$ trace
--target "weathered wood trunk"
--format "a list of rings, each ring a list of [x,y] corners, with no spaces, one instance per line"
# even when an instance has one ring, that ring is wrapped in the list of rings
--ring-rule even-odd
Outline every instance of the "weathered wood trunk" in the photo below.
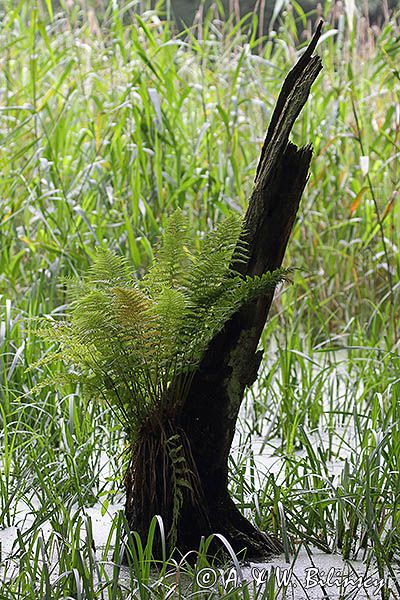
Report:
[[[168,530],[173,524],[172,474],[170,461],[160,446],[160,436],[176,436],[184,450],[187,471],[191,473],[191,489],[182,495],[175,542],[180,550],[185,551],[198,548],[200,538],[211,533],[222,533],[237,552],[245,550],[248,557],[262,556],[280,550],[280,542],[259,531],[239,512],[228,493],[228,459],[240,407],[246,387],[254,383],[263,354],[257,348],[273,297],[272,293],[246,306],[233,317],[211,343],[192,381],[189,394],[179,414],[169,415],[162,424],[155,424],[150,432],[143,432],[143,447],[147,448],[146,452],[135,450],[136,455],[128,472],[126,480],[127,499],[126,512],[130,526],[144,537],[152,515],[161,514]],[[320,58],[312,55],[322,30],[320,24],[312,41],[284,82],[265,140],[257,169],[254,187],[245,217],[245,228],[249,250],[249,258],[246,264],[235,265],[236,270],[246,276],[256,276],[275,269],[281,265],[307,179],[312,150],[310,146],[298,148],[289,141],[289,135],[295,121],[308,97],[311,87],[322,67]]]

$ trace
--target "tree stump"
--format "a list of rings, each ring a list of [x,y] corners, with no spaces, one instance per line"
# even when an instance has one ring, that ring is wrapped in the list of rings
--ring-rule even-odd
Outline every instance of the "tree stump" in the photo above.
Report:
[[[248,558],[263,557],[281,550],[280,542],[255,528],[238,510],[228,493],[228,460],[239,411],[246,387],[255,383],[263,352],[257,349],[273,297],[272,293],[247,305],[234,315],[212,342],[193,377],[186,401],[175,414],[165,415],[163,419],[143,431],[126,476],[126,514],[129,526],[145,540],[151,519],[156,513],[162,516],[167,532],[174,526],[176,531],[172,544],[182,552],[199,548],[201,537],[216,533],[224,535],[236,552],[245,552]],[[311,42],[286,78],[276,104],[261,152],[253,188],[245,218],[245,234],[249,250],[249,260],[233,267],[244,276],[258,276],[281,266],[289,238],[307,180],[312,151],[309,145],[299,148],[289,141],[289,135],[295,121],[306,102],[312,85],[322,68],[321,59],[313,54],[321,33],[321,21]],[[166,450],[170,439],[181,448],[186,471],[190,476],[190,485],[180,496],[178,519],[174,505],[174,474],[170,455]]]

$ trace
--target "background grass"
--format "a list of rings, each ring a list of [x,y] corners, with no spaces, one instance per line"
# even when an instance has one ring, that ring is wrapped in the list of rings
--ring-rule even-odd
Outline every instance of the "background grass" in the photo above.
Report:
[[[64,312],[66,299],[63,278],[85,271],[99,245],[126,255],[139,272],[148,265],[165,216],[179,205],[200,234],[229,212],[245,210],[263,137],[283,79],[303,47],[297,31],[308,28],[308,16],[289,4],[267,38],[260,40],[234,19],[207,19],[205,26],[177,36],[152,10],[127,20],[129,3],[110,3],[100,21],[94,12],[76,5],[53,10],[51,2],[4,2],[0,33],[0,225],[0,401],[1,420],[0,523],[3,528],[20,527],[14,553],[17,562],[3,560],[1,598],[120,598],[124,589],[141,598],[165,597],[177,581],[176,598],[198,592],[188,565],[179,568],[166,562],[155,579],[150,577],[151,536],[147,551],[126,534],[122,514],[115,512],[107,545],[94,553],[89,508],[100,503],[104,513],[122,497],[123,441],[119,426],[104,405],[83,405],[79,389],[50,390],[20,397],[45,376],[44,369],[26,370],[50,349],[37,339],[27,317]],[[257,388],[248,393],[239,427],[231,468],[233,496],[260,527],[273,530],[284,539],[286,555],[298,551],[300,543],[361,560],[389,578],[381,594],[386,599],[398,585],[391,576],[400,549],[400,493],[399,220],[400,75],[398,70],[399,32],[396,15],[379,31],[369,28],[366,19],[339,12],[328,2],[324,9],[329,21],[319,47],[325,67],[292,134],[297,144],[312,142],[314,151],[311,174],[284,264],[297,267],[293,285],[285,287],[277,296],[263,339],[266,359]],[[133,551],[128,582],[120,578],[123,539]],[[275,598],[273,582],[258,597]],[[183,585],[185,569],[189,571],[188,584]]]

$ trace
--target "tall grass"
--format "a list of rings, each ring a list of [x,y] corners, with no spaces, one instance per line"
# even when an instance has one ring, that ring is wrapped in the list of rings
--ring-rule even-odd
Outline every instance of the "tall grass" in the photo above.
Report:
[[[121,500],[124,442],[117,423],[103,405],[83,405],[79,389],[46,390],[34,396],[25,393],[46,375],[46,367],[27,372],[27,368],[51,349],[31,331],[28,317],[65,311],[65,278],[86,268],[98,245],[114,249],[126,256],[139,272],[148,264],[166,215],[179,205],[200,234],[230,211],[243,211],[250,191],[263,136],[283,78],[303,47],[297,33],[309,17],[288,6],[265,39],[246,33],[242,22],[210,20],[200,29],[178,35],[152,11],[131,17],[133,5],[110,3],[101,18],[76,6],[59,10],[49,2],[5,2],[1,19],[0,120],[0,416],[1,420],[0,523],[5,528],[20,527],[14,548],[18,570],[6,559],[1,590],[3,598],[120,598],[128,589],[139,598],[167,597],[170,586],[149,581],[150,549],[139,551],[125,530],[119,513],[110,526],[113,533],[100,555],[92,552],[91,525],[83,512],[99,501],[104,514],[114,502]],[[319,48],[325,67],[292,134],[296,143],[312,142],[315,148],[310,177],[285,263],[297,267],[294,284],[278,294],[263,340],[267,359],[257,388],[248,394],[238,429],[237,450],[231,461],[232,492],[240,506],[262,527],[270,528],[283,538],[287,556],[302,544],[364,560],[392,579],[392,562],[399,559],[399,462],[400,458],[399,411],[399,134],[400,130],[399,31],[395,16],[378,34],[350,14],[335,14],[327,3],[325,35]],[[121,543],[134,547],[127,586],[121,578]],[[180,570],[187,570],[189,584],[195,585],[190,565],[178,566],[165,562],[160,577],[168,572],[181,585]],[[263,464],[256,455],[256,444],[270,458]],[[274,598],[273,583],[259,597]],[[190,597],[183,584],[175,597]],[[61,567],[53,574],[55,556]]]

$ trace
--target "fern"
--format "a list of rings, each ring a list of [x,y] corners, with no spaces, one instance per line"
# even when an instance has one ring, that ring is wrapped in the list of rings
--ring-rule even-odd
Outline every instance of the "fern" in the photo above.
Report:
[[[90,268],[88,279],[91,285],[95,285],[106,289],[111,287],[125,284],[129,281],[130,275],[128,265],[126,259],[111,253],[104,249],[99,249],[97,253],[96,259]]]
[[[91,398],[102,398],[115,408],[130,437],[135,438],[139,429],[155,414],[161,416],[167,412],[176,410],[185,399],[191,378],[212,339],[242,306],[260,296],[270,293],[276,285],[287,278],[287,271],[281,269],[256,277],[243,277],[233,270],[232,265],[248,259],[241,218],[229,216],[205,236],[196,249],[182,212],[178,210],[170,217],[154,262],[146,276],[141,280],[133,276],[125,259],[104,250],[99,251],[93,264],[84,278],[73,283],[73,292],[67,319],[62,322],[49,321],[42,334],[58,344],[58,349],[43,358],[39,365],[47,367],[52,361],[59,361],[61,355],[69,370],[62,377],[74,383],[81,383]]]
[[[166,442],[166,449],[169,460],[171,473],[172,495],[172,521],[170,529],[168,533],[170,547],[175,548],[177,539],[176,538],[178,528],[178,524],[181,512],[184,502],[184,497],[186,493],[193,493],[193,488],[190,482],[192,474],[187,463],[185,451],[179,434],[175,434],[168,438]]]
[[[189,247],[191,242],[186,221],[183,214],[180,210],[176,210],[169,219],[162,239],[162,243],[158,251],[154,262],[143,282],[144,289],[152,296],[156,295],[164,288],[179,288],[188,270],[191,257],[191,253]]]

